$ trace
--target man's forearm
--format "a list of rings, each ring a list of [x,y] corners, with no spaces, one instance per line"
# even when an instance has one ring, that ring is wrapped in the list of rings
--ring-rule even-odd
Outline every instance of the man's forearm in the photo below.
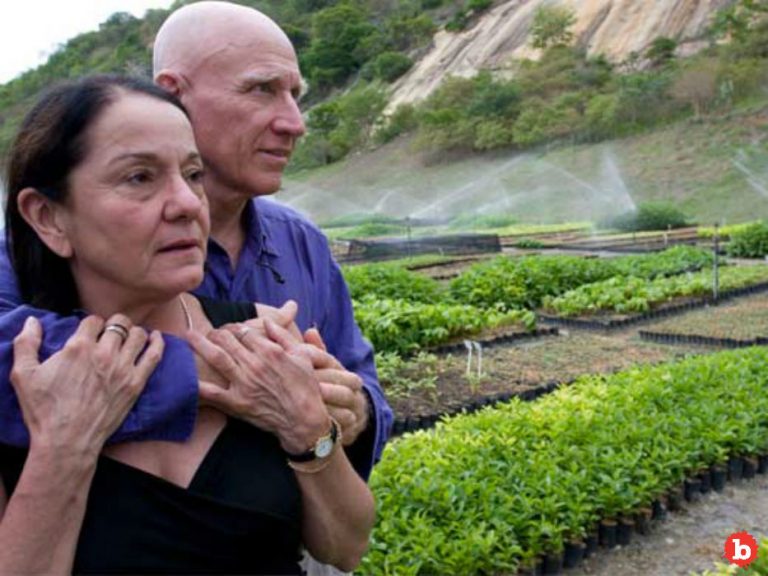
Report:
[[[188,438],[191,433],[197,413],[198,391],[196,370],[191,350],[183,340],[170,336],[165,336],[166,345],[163,360],[148,382],[143,393],[110,442],[145,439],[182,441]],[[43,325],[43,343],[41,347],[41,361],[62,348],[67,339],[73,334],[79,322],[79,317],[61,317],[49,312],[25,306],[21,306],[0,316],[0,443],[21,447],[28,446],[29,436],[15,395],[10,384],[9,376],[13,361],[13,340],[30,314],[38,317]]]

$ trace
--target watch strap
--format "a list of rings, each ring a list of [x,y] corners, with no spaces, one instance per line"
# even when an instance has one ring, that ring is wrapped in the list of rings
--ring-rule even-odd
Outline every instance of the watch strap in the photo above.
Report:
[[[340,441],[341,432],[338,424],[334,418],[330,417],[331,424],[329,432],[319,438],[312,447],[303,453],[297,454],[286,453],[289,462],[298,463],[310,462],[319,459],[324,460],[331,456],[336,446]],[[319,453],[329,441],[331,445],[331,449],[323,456]]]

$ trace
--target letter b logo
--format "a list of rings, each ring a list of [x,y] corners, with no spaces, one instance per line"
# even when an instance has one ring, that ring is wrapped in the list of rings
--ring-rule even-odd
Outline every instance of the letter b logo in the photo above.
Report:
[[[724,558],[731,563],[739,566],[745,568],[756,559],[758,550],[757,542],[751,535],[746,532],[740,532],[730,535],[726,540],[724,550]]]

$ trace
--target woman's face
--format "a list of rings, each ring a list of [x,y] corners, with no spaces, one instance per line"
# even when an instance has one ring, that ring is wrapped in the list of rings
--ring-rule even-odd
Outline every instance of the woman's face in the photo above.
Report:
[[[89,307],[94,298],[102,300],[106,297],[120,305],[129,305],[157,298],[166,298],[194,288],[202,281],[209,224],[208,208],[202,185],[202,163],[196,147],[191,126],[182,112],[171,104],[140,94],[122,92],[117,100],[104,109],[86,132],[86,158],[69,176],[69,195],[59,214],[68,242],[72,269],[84,307]]]

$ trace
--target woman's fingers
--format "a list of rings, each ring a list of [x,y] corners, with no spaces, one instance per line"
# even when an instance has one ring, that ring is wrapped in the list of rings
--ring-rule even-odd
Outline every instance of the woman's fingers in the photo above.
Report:
[[[133,324],[129,318],[122,314],[113,314],[104,324],[103,330],[98,338],[99,344],[109,349],[110,351],[115,352],[121,348],[129,338]]]
[[[14,364],[10,376],[11,382],[16,385],[20,374],[35,369],[39,364],[39,352],[42,336],[42,328],[39,322],[35,317],[29,316],[26,320],[21,331],[15,338],[13,342],[14,356]]]

